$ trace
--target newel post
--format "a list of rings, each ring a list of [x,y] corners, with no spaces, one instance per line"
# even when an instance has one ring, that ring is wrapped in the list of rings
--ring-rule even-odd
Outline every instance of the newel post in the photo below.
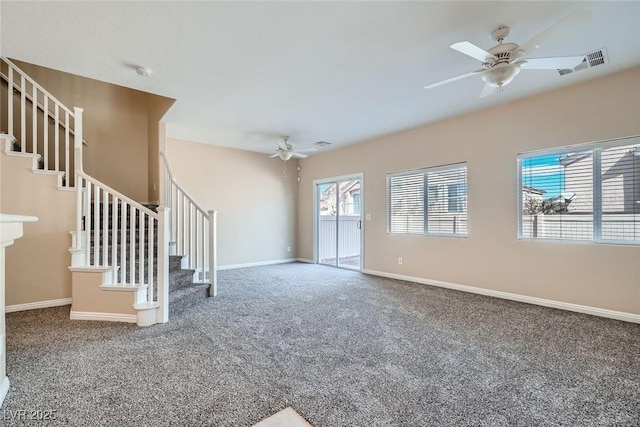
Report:
[[[156,323],[166,323],[169,319],[169,237],[170,209],[161,205],[158,209],[158,230],[157,261],[158,265],[157,276],[157,301],[158,305]]]
[[[78,250],[81,249],[82,222],[83,190],[82,180],[79,175],[83,170],[83,108],[74,107],[74,183],[76,190],[77,197],[76,214],[76,232],[74,249]]]
[[[217,211],[210,210],[208,211],[209,221],[209,237],[208,235],[209,243],[209,279],[210,283],[209,296],[214,298],[217,294]]]

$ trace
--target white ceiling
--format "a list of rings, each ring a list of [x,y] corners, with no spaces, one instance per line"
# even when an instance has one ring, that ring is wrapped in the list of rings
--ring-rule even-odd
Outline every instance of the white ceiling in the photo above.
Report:
[[[275,141],[261,135],[290,135],[295,147],[303,147],[320,140],[331,141],[333,148],[539,93],[640,65],[640,2],[201,2],[4,2],[0,2],[2,55],[44,66],[178,99],[166,116],[168,136],[266,153],[275,149]],[[423,85],[480,68],[478,62],[447,47],[454,42],[468,40],[486,49],[494,45],[490,32],[501,23],[512,28],[507,41],[521,43],[579,8],[591,11],[594,19],[542,45],[532,56],[559,56],[581,54],[606,46],[610,63],[563,77],[553,70],[525,70],[501,92],[481,100],[478,96],[483,84],[479,75],[427,91]],[[150,67],[154,73],[145,79],[133,70],[138,65]]]

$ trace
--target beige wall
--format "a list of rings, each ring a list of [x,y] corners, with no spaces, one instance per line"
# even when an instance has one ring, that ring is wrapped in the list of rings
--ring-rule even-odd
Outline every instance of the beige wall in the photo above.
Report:
[[[148,138],[149,142],[148,151],[148,201],[155,203],[161,201],[159,196],[161,184],[160,167],[161,163],[160,152],[165,150],[166,145],[165,124],[160,122],[163,116],[173,104],[176,100],[165,98],[153,97],[149,97],[149,103]]]
[[[300,161],[302,180],[299,187],[298,228],[299,257],[309,259],[313,258],[313,180],[359,172],[364,173],[364,211],[372,214],[372,220],[364,223],[364,269],[411,276],[632,313],[640,314],[640,246],[518,241],[517,236],[517,192],[516,157],[518,153],[566,145],[640,134],[640,67],[604,78],[411,130],[401,132],[305,159]],[[464,162],[468,163],[468,191],[469,233],[467,238],[387,235],[385,221],[386,173],[408,169]],[[403,265],[397,265],[397,257],[404,257]]]
[[[175,177],[182,187],[205,209],[218,210],[218,262],[220,266],[271,261],[296,257],[296,244],[298,181],[297,162],[292,160],[285,162],[277,158],[269,158],[266,154],[262,154],[177,140],[169,139],[167,152]],[[287,252],[287,247],[291,247],[291,252]]]
[[[153,190],[153,184],[157,179],[156,160],[150,167],[150,157],[157,156],[157,123],[174,101],[166,98],[115,85],[54,70],[19,61],[13,62],[68,107],[84,107],[84,138],[89,146],[84,147],[84,168],[86,172],[117,190],[140,202],[157,200],[157,195]]]
[[[6,156],[3,151],[0,155],[0,168],[1,182],[5,185],[1,187],[0,198],[3,213],[38,216],[39,222],[24,224],[24,236],[16,242],[6,253],[6,305],[12,305],[67,298],[71,298],[71,275],[69,271],[71,238],[69,232],[75,228],[76,193],[71,191],[62,191],[57,189],[57,177],[36,174],[31,171],[32,159]]]

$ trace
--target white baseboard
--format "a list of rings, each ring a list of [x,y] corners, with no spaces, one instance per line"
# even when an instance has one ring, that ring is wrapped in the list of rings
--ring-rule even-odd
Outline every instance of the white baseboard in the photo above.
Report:
[[[362,273],[383,277],[413,282],[466,292],[532,304],[542,306],[586,314],[629,322],[634,323],[640,323],[640,315],[636,314],[605,309],[557,301],[522,295],[459,284],[403,275],[372,270],[363,270]]]
[[[99,312],[88,312],[70,311],[70,320],[84,320],[107,321],[121,322],[132,323],[137,323],[137,316],[134,314],[103,313]]]
[[[238,264],[218,266],[218,270],[224,270],[253,267],[288,263],[299,261],[297,258],[290,258],[288,259],[274,260],[250,263]]]
[[[48,300],[29,303],[11,305],[5,306],[5,312],[8,313],[29,310],[69,305],[73,302],[71,298],[64,298],[62,299]]]
[[[298,262],[314,264],[315,262],[313,260],[304,258],[298,258],[297,260]]]
[[[1,406],[7,394],[10,387],[10,382],[7,376],[6,376],[2,379],[2,383],[0,385],[0,406]]]

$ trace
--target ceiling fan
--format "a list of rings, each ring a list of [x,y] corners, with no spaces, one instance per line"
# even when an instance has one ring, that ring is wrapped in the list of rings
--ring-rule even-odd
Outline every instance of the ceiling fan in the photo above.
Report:
[[[497,89],[508,85],[522,69],[538,70],[551,69],[571,69],[578,65],[585,59],[585,55],[580,55],[561,57],[533,58],[525,58],[528,54],[537,49],[542,41],[565,31],[572,25],[591,17],[591,12],[581,10],[570,15],[559,21],[521,45],[504,41],[510,30],[508,26],[500,26],[492,32],[492,38],[499,43],[490,49],[485,50],[468,41],[462,41],[449,46],[453,49],[469,56],[482,62],[482,68],[428,85],[424,89],[429,89],[479,74],[486,83],[480,94],[480,98],[490,95]]]
[[[288,136],[284,136],[279,144],[276,152],[269,157],[273,158],[276,157],[280,157],[284,162],[292,158],[305,158],[309,156],[302,152],[312,152],[317,150],[314,148],[310,148],[298,150],[294,150],[292,145],[288,142],[289,138]]]

